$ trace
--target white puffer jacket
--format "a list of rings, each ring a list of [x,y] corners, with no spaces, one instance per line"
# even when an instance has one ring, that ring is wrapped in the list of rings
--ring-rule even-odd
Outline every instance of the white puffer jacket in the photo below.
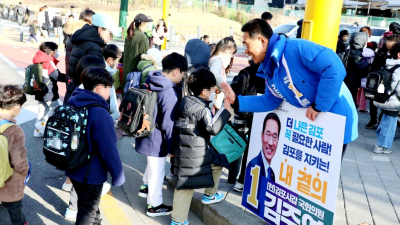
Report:
[[[384,110],[391,111],[400,111],[400,82],[399,84],[400,78],[400,68],[399,68],[394,71],[392,78],[391,86],[390,91],[391,93],[394,89],[395,93],[389,99],[389,100],[384,103],[379,103],[374,101],[374,105],[379,108]],[[386,68],[390,70],[393,66],[398,65],[400,64],[400,59],[387,59],[386,64]]]

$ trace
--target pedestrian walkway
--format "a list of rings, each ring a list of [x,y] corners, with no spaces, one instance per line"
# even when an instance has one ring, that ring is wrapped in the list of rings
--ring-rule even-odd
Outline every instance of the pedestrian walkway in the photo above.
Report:
[[[341,166],[341,171],[334,223],[338,225],[393,225],[400,224],[400,175],[400,139],[398,135],[395,139],[393,146],[393,153],[386,155],[377,155],[372,152],[376,143],[376,137],[375,130],[367,130],[365,127],[369,120],[369,115],[364,113],[359,115],[359,136],[357,140],[349,144]],[[220,184],[220,190],[226,194],[225,200],[218,204],[204,206],[200,203],[203,190],[196,190],[192,203],[192,211],[201,218],[205,224],[221,225],[224,224],[264,224],[266,223],[241,206],[241,193],[233,192],[233,185],[227,183],[227,175],[228,171],[225,169]]]
[[[28,153],[28,159],[32,166],[32,170],[31,177],[25,190],[25,196],[23,200],[25,215],[31,225],[71,225],[75,223],[64,219],[64,215],[69,199],[69,193],[61,190],[61,186],[65,180],[64,172],[56,169],[45,161],[43,153],[43,139],[33,137],[33,133],[36,115],[38,108],[37,103],[32,96],[28,96],[28,100],[24,105],[20,115],[17,119],[17,122],[21,127],[25,133],[26,139],[25,143]],[[112,187],[110,192],[102,197],[100,208],[101,212],[102,224],[107,225],[123,224],[124,225],[135,225],[170,224],[170,217],[166,216],[157,218],[151,218],[146,216],[147,206],[146,199],[138,197],[139,188],[142,183],[142,178],[146,164],[146,157],[138,154],[133,150],[134,139],[130,137],[125,137],[118,142],[118,147],[124,167],[126,182],[122,187]],[[12,66],[8,64],[0,57],[0,78],[1,84],[9,83],[22,85],[24,81],[24,74],[14,69],[18,66]],[[164,189],[164,203],[172,206],[173,189],[165,182],[163,187]],[[0,225],[10,225],[8,213],[0,203]],[[189,218],[192,224],[200,225],[204,223],[191,212]],[[169,172],[169,167],[165,169]],[[111,179],[107,182],[111,183]]]

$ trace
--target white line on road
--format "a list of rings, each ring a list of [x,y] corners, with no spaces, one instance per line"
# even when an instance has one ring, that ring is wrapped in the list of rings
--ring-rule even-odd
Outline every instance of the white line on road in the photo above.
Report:
[[[31,53],[25,50],[20,50],[24,53],[28,54]]]
[[[15,69],[19,68],[17,66],[6,57],[2,54],[0,52],[0,58],[8,64],[11,68]]]
[[[12,48],[17,49],[20,47],[12,46]]]

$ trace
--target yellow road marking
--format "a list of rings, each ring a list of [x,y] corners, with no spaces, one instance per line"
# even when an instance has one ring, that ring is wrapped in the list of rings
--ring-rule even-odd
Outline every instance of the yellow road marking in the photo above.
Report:
[[[100,206],[111,225],[127,225],[131,224],[130,222],[124,213],[122,209],[118,204],[116,200],[115,200],[111,191],[110,191],[102,197],[100,202]]]

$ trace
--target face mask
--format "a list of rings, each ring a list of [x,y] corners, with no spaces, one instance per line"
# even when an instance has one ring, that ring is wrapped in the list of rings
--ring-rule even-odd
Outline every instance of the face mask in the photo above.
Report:
[[[109,73],[112,77],[117,71],[118,70],[111,67],[106,63],[106,69]]]
[[[59,55],[58,50],[53,57],[56,59],[60,56]]]
[[[208,99],[208,101],[214,101],[215,99],[216,94],[215,91],[211,93]]]
[[[230,65],[231,59],[231,55],[229,54],[223,54],[225,55],[221,56],[223,63],[224,68],[226,68]]]

